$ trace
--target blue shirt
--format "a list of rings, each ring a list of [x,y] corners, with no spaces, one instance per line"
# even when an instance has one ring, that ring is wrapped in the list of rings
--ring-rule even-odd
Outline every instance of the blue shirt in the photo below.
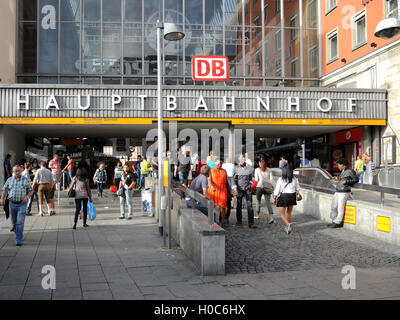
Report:
[[[10,174],[12,174],[12,169],[11,165],[10,160],[6,159],[4,162],[4,167],[7,167]]]
[[[9,177],[11,178],[8,178],[5,184],[2,189],[4,191],[8,191],[8,196],[7,198],[12,201],[18,202],[23,200],[32,189],[32,187],[28,179],[24,177],[21,176],[21,178],[17,179],[13,176]]]

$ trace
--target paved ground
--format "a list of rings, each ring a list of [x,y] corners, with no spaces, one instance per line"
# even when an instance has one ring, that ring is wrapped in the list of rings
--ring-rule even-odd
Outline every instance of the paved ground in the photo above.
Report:
[[[326,230],[323,224],[310,217],[298,216],[294,218],[294,232],[288,238],[280,225],[266,225],[264,218],[257,222],[260,228],[253,230],[233,226],[235,213],[231,219],[231,225],[227,230],[227,276],[202,277],[180,249],[162,249],[162,241],[154,218],[142,214],[138,208],[132,220],[119,220],[117,204],[111,196],[97,203],[97,217],[87,229],[82,228],[80,220],[77,231],[72,230],[73,210],[61,207],[55,217],[27,217],[24,245],[19,248],[14,245],[14,235],[9,232],[10,224],[1,214],[0,245],[0,299],[199,299],[211,299],[215,300],[240,299],[400,299],[400,249],[346,230]],[[344,275],[341,271],[343,266],[349,263],[356,267],[356,290],[343,290],[341,284]],[[44,290],[40,284],[44,276],[41,272],[43,265],[53,265],[56,269],[56,290]],[[65,199],[61,202],[68,204],[69,200]]]

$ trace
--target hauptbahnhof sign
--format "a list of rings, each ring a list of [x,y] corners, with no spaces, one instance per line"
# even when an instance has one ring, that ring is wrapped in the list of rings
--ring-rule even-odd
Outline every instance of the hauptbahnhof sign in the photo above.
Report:
[[[315,88],[282,88],[206,87],[188,86],[174,87],[168,86],[163,89],[163,117],[167,120],[196,121],[229,121],[233,124],[276,124],[299,125],[385,125],[387,116],[387,92],[383,90],[358,90]],[[1,85],[0,90],[1,105],[0,114],[0,123],[57,123],[61,124],[80,123],[96,123],[96,119],[102,123],[151,123],[157,119],[157,87],[145,86],[68,86],[58,85],[54,86],[36,85]]]

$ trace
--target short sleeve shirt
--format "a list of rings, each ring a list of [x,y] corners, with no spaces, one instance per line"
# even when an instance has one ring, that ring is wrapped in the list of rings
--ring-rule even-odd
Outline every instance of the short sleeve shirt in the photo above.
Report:
[[[46,168],[41,168],[36,172],[35,179],[36,179],[38,184],[50,184],[52,181],[52,176],[50,170]]]
[[[114,173],[115,171],[116,177],[117,179],[121,179],[122,175],[124,171],[123,172],[123,167],[115,167]]]
[[[71,161],[69,165],[67,167],[67,171],[72,172],[74,168],[74,160],[71,159]]]
[[[28,179],[22,176],[18,179],[16,179],[13,175],[12,177],[8,178],[5,184],[2,189],[4,191],[8,191],[8,199],[16,202],[21,201],[23,200],[32,189],[32,187]]]
[[[4,162],[4,166],[8,168],[10,175],[12,171],[12,169],[11,165],[10,160],[6,159]]]
[[[53,166],[57,167],[55,169],[53,168],[51,172],[54,174],[59,174],[61,171],[61,166],[59,161],[57,160],[52,159],[49,163],[49,167]]]
[[[137,181],[137,174],[132,172],[128,172],[130,173],[124,174],[122,175],[121,179],[123,183],[124,188],[126,188],[127,189],[132,183]]]
[[[203,194],[203,189],[208,189],[208,180],[206,176],[202,174],[201,174],[195,178],[192,182],[190,186],[190,189],[200,193],[201,194]]]

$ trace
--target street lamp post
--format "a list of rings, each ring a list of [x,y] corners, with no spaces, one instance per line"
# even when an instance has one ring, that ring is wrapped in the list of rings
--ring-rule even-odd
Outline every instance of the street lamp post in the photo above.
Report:
[[[158,186],[159,188],[157,200],[158,208],[158,215],[159,219],[162,219],[161,201],[163,193],[163,132],[162,101],[161,72],[162,74],[161,57],[161,30],[164,29],[164,39],[170,41],[175,41],[180,40],[184,38],[185,34],[178,29],[178,26],[172,23],[166,23],[164,24],[158,20],[157,21],[157,86],[157,98],[158,120]]]

